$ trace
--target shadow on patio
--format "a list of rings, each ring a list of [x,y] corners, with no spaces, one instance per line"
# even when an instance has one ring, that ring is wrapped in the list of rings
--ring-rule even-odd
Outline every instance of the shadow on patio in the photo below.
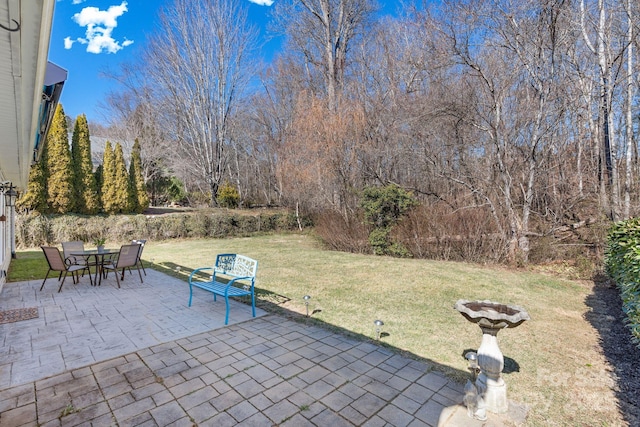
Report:
[[[224,328],[224,302],[215,303],[207,291],[197,295],[191,308],[187,307],[188,287],[184,281],[149,268],[142,285],[136,276],[127,276],[120,290],[111,279],[94,288],[84,278],[76,285],[66,283],[60,295],[51,287],[39,292],[40,280],[6,284],[0,297],[0,309],[36,306],[40,312],[40,318],[1,325],[2,337],[0,376],[0,422],[3,426],[59,420],[68,425],[87,423],[116,422],[120,425],[236,425],[385,425],[501,425],[506,418],[491,415],[489,424],[467,418],[465,409],[460,406],[463,387],[438,372],[443,367],[433,361],[389,347],[357,334],[281,308],[284,296],[258,291],[259,307],[278,313],[270,315],[259,309],[257,318],[251,318],[250,308],[237,301],[231,308],[230,325]],[[183,267],[169,264],[155,267],[183,277]]]

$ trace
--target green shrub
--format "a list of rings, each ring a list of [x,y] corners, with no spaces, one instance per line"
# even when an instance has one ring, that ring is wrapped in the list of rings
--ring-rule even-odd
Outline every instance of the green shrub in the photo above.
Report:
[[[243,215],[244,216],[239,216],[237,221],[239,234],[245,236],[257,231],[260,231],[260,224],[259,217],[255,216]]]
[[[170,182],[167,189],[167,195],[170,201],[174,203],[180,203],[184,202],[185,198],[186,198],[187,194],[184,188],[184,184],[176,177],[171,177]]]
[[[620,290],[625,314],[636,344],[640,344],[640,218],[634,218],[626,221],[618,222],[612,226],[608,235],[605,253],[605,267],[608,274],[615,282]]]
[[[130,217],[132,223],[131,226],[135,230],[136,235],[132,237],[136,239],[141,238],[138,236],[150,236],[151,232],[151,227],[152,221],[144,215],[141,214]]]
[[[204,213],[198,212],[191,215],[186,216],[185,219],[186,236],[191,237],[203,237],[209,235],[211,224],[210,216]]]
[[[175,238],[179,238],[186,237],[187,233],[186,226],[185,227],[186,219],[184,215],[179,215],[173,214],[166,217],[161,218],[160,225],[160,230],[161,234],[159,237],[167,239]]]
[[[79,225],[79,218],[75,215],[70,214],[62,216],[56,221],[52,221],[51,234],[53,241],[64,241],[83,240],[83,231]]]
[[[266,215],[261,213],[259,216],[260,219],[258,225],[259,229],[266,232],[273,231],[277,229],[279,224],[278,223],[281,214],[272,214]]]
[[[225,181],[219,188],[216,199],[217,202],[220,207],[234,209],[238,207],[240,199],[240,195],[237,189],[229,183]]]
[[[109,243],[124,243],[134,239],[143,238],[153,240],[161,240],[179,238],[199,238],[208,237],[223,238],[233,236],[247,236],[257,233],[298,230],[296,215],[279,212],[262,212],[258,215],[231,213],[220,210],[220,212],[200,211],[189,213],[175,213],[156,216],[134,215],[103,215],[95,216],[73,215],[62,215],[48,216],[37,214],[25,214],[17,216],[16,227],[16,245],[21,248],[29,248],[47,244],[57,244],[64,241],[79,240],[90,243],[97,237],[105,237]],[[310,218],[301,218],[302,224],[306,227],[313,226]]]
[[[391,244],[389,239],[389,235],[390,231],[388,228],[374,228],[369,234],[369,243],[373,249],[373,253],[377,255],[385,255],[387,252],[387,250]]]
[[[359,206],[363,209],[365,222],[369,225],[373,227],[369,235],[369,241],[375,254],[382,255],[408,256],[409,252],[402,244],[392,241],[391,236],[392,227],[396,226],[408,211],[419,204],[413,194],[394,184],[391,184],[384,187],[366,187],[363,191]]]
[[[17,215],[16,220],[16,243],[19,247],[21,242],[23,247],[34,247],[47,244],[53,241],[51,229],[51,220],[46,216],[35,212],[23,215]]]
[[[210,237],[216,237],[220,238],[228,236],[233,235],[232,231],[233,227],[233,220],[230,216],[226,215],[212,215],[211,220]]]

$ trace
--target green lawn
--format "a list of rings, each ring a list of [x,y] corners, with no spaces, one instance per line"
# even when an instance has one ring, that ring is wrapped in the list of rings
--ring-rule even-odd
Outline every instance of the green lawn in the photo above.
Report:
[[[213,264],[216,254],[224,252],[241,253],[259,260],[257,284],[261,306],[284,314],[305,313],[304,294],[311,295],[309,311],[313,312],[312,321],[369,339],[375,336],[374,319],[381,319],[385,323],[382,342],[396,350],[431,363],[434,367],[461,381],[467,378],[466,361],[462,356],[467,349],[478,349],[481,337],[480,329],[465,320],[452,306],[459,299],[485,299],[524,306],[533,319],[517,328],[501,331],[498,336],[509,373],[505,374],[509,399],[530,407],[528,425],[619,425],[623,423],[617,411],[612,386],[598,342],[597,331],[583,318],[589,309],[584,300],[591,292],[592,283],[567,280],[549,275],[462,263],[393,258],[325,251],[311,236],[291,234],[229,239],[172,240],[147,243],[143,256],[147,266],[186,278],[192,269]],[[11,281],[45,277],[46,265],[40,250],[20,251],[9,272]]]

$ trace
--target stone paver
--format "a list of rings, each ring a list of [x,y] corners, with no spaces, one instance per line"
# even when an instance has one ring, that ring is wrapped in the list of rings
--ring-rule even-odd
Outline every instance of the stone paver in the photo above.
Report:
[[[25,321],[0,325],[0,389],[6,388],[116,357],[165,342],[192,336],[224,326],[225,301],[212,302],[208,292],[195,289],[192,307],[188,307],[188,287],[184,282],[148,268],[143,284],[135,275],[126,275],[120,290],[116,286],[113,274],[99,286],[90,286],[87,277],[81,278],[79,284],[66,283],[61,293],[57,294],[56,277],[49,278],[43,291],[39,291],[41,281],[34,281],[4,284],[0,298],[0,309],[39,307],[39,317]],[[230,311],[230,324],[251,319],[251,309],[234,301]],[[175,355],[165,363],[181,361],[179,355]],[[264,315],[264,311],[257,309],[257,315]],[[191,357],[187,350],[182,351]]]
[[[40,318],[0,326],[0,426],[71,426],[75,425],[164,426],[332,426],[509,426],[502,418],[492,416],[482,424],[467,417],[462,402],[462,386],[433,371],[430,364],[403,357],[373,343],[361,342],[334,332],[259,311],[260,317],[251,318],[249,307],[237,303],[231,308],[230,325],[224,326],[224,303],[214,303],[205,295],[194,294],[194,307],[187,307],[188,291],[184,283],[149,269],[143,285],[127,276],[120,291],[107,280],[99,288],[83,283],[67,286],[58,295],[51,284],[40,294],[38,282],[6,284],[0,296],[0,308],[38,306]]]

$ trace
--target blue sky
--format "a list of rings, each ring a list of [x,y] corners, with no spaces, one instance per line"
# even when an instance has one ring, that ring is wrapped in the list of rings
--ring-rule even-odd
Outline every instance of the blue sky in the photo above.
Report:
[[[62,93],[61,101],[66,114],[74,118],[84,113],[90,122],[103,122],[105,112],[99,107],[99,103],[110,90],[114,90],[116,83],[100,75],[106,69],[117,71],[121,63],[130,61],[138,55],[145,44],[146,37],[153,29],[158,10],[167,0],[58,0],[55,6],[54,19],[49,51],[49,60],[68,70],[68,78]],[[264,35],[272,0],[245,0],[249,6],[249,19],[257,25]],[[277,46],[278,41],[271,41],[271,49]],[[262,55],[269,55],[269,51],[265,50]]]
[[[147,35],[153,30],[159,8],[169,0],[58,0],[55,6],[53,26],[50,43],[49,60],[68,70],[68,78],[63,90],[61,100],[66,114],[74,118],[84,113],[90,122],[105,122],[105,111],[98,105],[109,91],[115,90],[116,82],[100,75],[106,70],[118,71],[120,64],[132,61],[144,47]],[[246,2],[249,9],[249,20],[257,26],[263,35],[268,34],[266,29],[273,0],[241,0]],[[269,61],[273,53],[279,46],[279,40],[271,40],[261,51],[262,59]],[[379,0],[386,10],[393,12],[399,3],[394,0]]]

